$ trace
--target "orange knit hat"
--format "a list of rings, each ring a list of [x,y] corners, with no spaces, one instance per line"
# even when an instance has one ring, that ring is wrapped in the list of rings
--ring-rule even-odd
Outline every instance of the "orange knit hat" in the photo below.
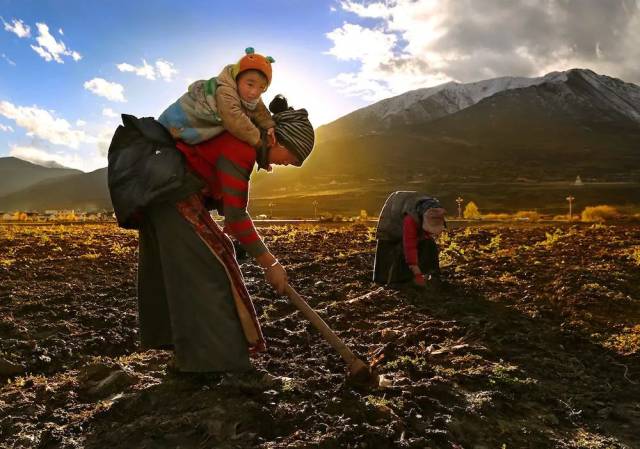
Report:
[[[272,79],[272,69],[271,64],[276,61],[270,56],[265,56],[255,53],[254,47],[249,47],[245,49],[245,55],[232,67],[232,74],[235,80],[240,73],[249,70],[257,70],[264,74],[267,79],[267,88],[270,84]]]

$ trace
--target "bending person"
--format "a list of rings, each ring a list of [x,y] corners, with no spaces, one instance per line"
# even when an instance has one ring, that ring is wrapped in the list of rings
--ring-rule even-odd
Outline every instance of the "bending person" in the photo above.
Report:
[[[236,238],[263,269],[266,280],[281,294],[287,283],[286,270],[264,244],[246,210],[250,177],[254,165],[267,170],[272,165],[301,165],[313,149],[314,133],[305,109],[295,110],[290,108],[274,115],[276,142],[263,136],[264,144],[258,149],[226,132],[194,147],[178,141],[177,147],[186,159],[188,166],[207,186],[201,191],[178,201],[153,204],[145,208],[140,233],[138,284],[140,335],[142,348],[173,348],[175,352],[175,369],[186,372],[211,372],[244,371],[250,369],[249,352],[265,350],[265,343],[256,314],[234,254],[233,245],[225,232]],[[214,208],[225,217],[224,233],[211,218],[208,210]]]
[[[437,199],[417,192],[407,191],[399,191],[391,194],[386,201],[380,216],[377,232],[377,245],[374,266],[374,282],[389,284],[413,281],[414,285],[420,286],[431,285],[440,286],[439,252],[436,239],[443,231],[446,225],[444,217],[446,212]]]

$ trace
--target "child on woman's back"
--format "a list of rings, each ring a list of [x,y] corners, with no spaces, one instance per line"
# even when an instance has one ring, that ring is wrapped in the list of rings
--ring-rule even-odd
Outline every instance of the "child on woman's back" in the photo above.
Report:
[[[264,144],[265,133],[273,140],[275,123],[260,97],[271,83],[273,58],[256,54],[252,47],[245,49],[246,55],[235,64],[227,65],[218,76],[207,80],[199,80],[190,85],[187,92],[161,114],[158,121],[166,127],[175,139],[193,145],[212,138],[227,130],[236,137],[257,148]]]

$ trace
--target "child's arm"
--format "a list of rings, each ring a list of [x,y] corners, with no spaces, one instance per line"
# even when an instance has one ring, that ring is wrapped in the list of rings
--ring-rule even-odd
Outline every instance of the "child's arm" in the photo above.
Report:
[[[260,99],[259,102],[253,114],[252,114],[256,123],[259,127],[263,129],[268,130],[275,127],[275,122],[272,117],[271,114],[263,102]]]
[[[249,117],[242,109],[240,99],[236,90],[230,87],[224,86],[219,86],[216,90],[215,95],[218,112],[222,120],[224,128],[236,137],[255,147],[260,146],[261,142],[260,130],[253,123]]]
[[[256,110],[252,113],[253,119],[258,126],[262,129],[265,129],[269,138],[270,143],[274,145],[276,141],[275,132],[275,127],[276,125],[269,111],[262,101],[263,100],[259,100]]]

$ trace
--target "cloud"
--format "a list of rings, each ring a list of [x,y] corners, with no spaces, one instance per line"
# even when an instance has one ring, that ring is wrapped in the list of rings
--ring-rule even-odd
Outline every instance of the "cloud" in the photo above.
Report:
[[[390,95],[390,91],[385,82],[374,80],[362,74],[346,73],[342,73],[330,80],[330,84],[348,96],[354,96],[361,97],[365,99],[373,101],[385,98]]]
[[[27,107],[17,106],[5,101],[0,101],[0,115],[15,120],[16,124],[25,129],[27,136],[31,138],[29,143],[18,143],[10,145],[10,155],[36,163],[54,161],[62,165],[86,171],[94,170],[101,167],[105,167],[107,163],[106,158],[113,134],[113,127],[101,125],[91,127],[91,133],[86,132],[72,127],[67,120],[56,116],[54,111],[48,111],[35,106]],[[0,124],[0,130],[7,128],[9,132],[13,132],[13,127]],[[76,126],[87,126],[86,122],[82,120],[76,120]],[[47,148],[48,144],[57,145],[63,145],[54,150]]]
[[[99,156],[105,158],[108,154],[108,150],[114,133],[113,129],[107,127],[103,127],[98,133],[96,140],[96,150]]]
[[[11,126],[7,125],[0,124],[0,131],[7,132],[14,132],[14,130]]]
[[[36,40],[39,45],[31,45],[31,48],[47,62],[54,61],[58,63],[64,63],[62,57],[66,56],[71,58],[75,61],[79,61],[82,57],[78,52],[67,48],[65,44],[61,41],[56,40],[56,38],[50,34],[48,25],[42,23],[35,23],[39,34]]]
[[[8,57],[7,58],[6,54],[2,53],[1,55],[2,59],[4,59],[9,65],[16,66],[16,63]]]
[[[156,69],[161,78],[168,82],[173,80],[173,77],[179,72],[174,67],[173,63],[162,59],[158,59],[155,64],[156,65]]]
[[[54,57],[41,47],[32,45],[31,44],[31,48],[39,55],[48,62],[52,61]]]
[[[95,149],[90,149],[86,151],[67,151],[59,150],[53,151],[47,148],[44,148],[37,144],[25,144],[27,145],[16,144],[10,145],[9,151],[11,156],[19,158],[36,164],[45,165],[44,163],[53,161],[65,167],[78,169],[86,172],[105,167],[107,163],[106,155],[107,151],[102,151],[99,147],[103,143],[99,143]],[[108,149],[109,142],[106,143]]]
[[[334,44],[326,53],[334,56],[340,60],[351,61],[357,61],[360,65],[359,72],[342,73],[330,80],[330,84],[348,96],[357,96],[370,101],[378,100],[412,89],[418,88],[430,84],[449,81],[440,74],[429,73],[427,62],[405,55],[397,55],[395,49],[398,45],[399,37],[393,33],[381,28],[372,29],[356,24],[345,23],[342,27],[338,28],[326,35]]]
[[[18,19],[13,19],[11,24],[7,23],[4,19],[0,17],[4,25],[4,29],[15,34],[20,38],[25,38],[30,37],[30,27],[23,22],[22,20]]]
[[[122,63],[117,65],[117,68],[122,72],[134,72],[136,75],[144,77],[151,80],[156,80],[155,70],[153,66],[148,64],[143,58],[143,65],[138,67],[132,65],[127,63]]]
[[[23,160],[37,164],[41,164],[52,161],[67,167],[78,164],[78,156],[58,153],[52,153],[34,146],[26,145],[15,145],[10,145],[10,156],[16,157]]]
[[[142,59],[143,64],[141,66],[137,66],[127,63],[122,63],[117,65],[118,70],[122,72],[132,72],[139,76],[146,78],[150,80],[155,80],[157,76],[168,82],[173,80],[178,71],[174,68],[174,64],[163,59],[157,59],[154,65],[149,64],[146,60]]]
[[[521,0],[485,0],[478,2],[451,0],[398,0],[372,1],[343,0],[337,5],[353,19],[326,34],[332,45],[328,53],[340,60],[355,61],[358,67],[334,77],[330,83],[348,95],[355,95],[370,100],[401,93],[414,88],[425,87],[452,80],[468,82],[499,76],[539,76],[550,71],[584,67],[631,82],[640,83],[640,13],[637,0],[619,0],[611,3],[598,0],[549,0],[543,1]]]
[[[60,35],[64,35],[63,29],[61,27],[60,29],[59,27],[58,32]]]
[[[109,108],[104,108],[102,111],[102,115],[106,117],[113,118],[118,117],[118,115],[113,109]]]
[[[333,47],[326,53],[334,56],[341,60],[359,60],[365,64],[369,64],[379,61],[385,61],[393,57],[392,49],[396,45],[397,37],[393,34],[386,33],[381,30],[371,29],[355,24],[346,23],[340,28],[334,30],[326,35],[334,43]]]
[[[368,5],[361,4],[350,0],[341,2],[341,7],[346,11],[354,13],[362,17],[375,18],[389,18],[391,11],[387,4],[380,2],[369,3]]]
[[[95,139],[87,135],[84,131],[73,129],[70,123],[64,119],[55,117],[55,113],[33,106],[29,107],[17,106],[7,101],[0,101],[0,115],[15,121],[16,124],[26,130],[28,136],[36,136],[53,144],[60,145],[64,145],[73,148],[77,148],[82,142],[93,142]]]
[[[84,83],[84,88],[99,96],[104,97],[112,101],[121,102],[126,102],[124,95],[124,87],[117,83],[108,81],[102,78],[93,78],[93,79]]]

